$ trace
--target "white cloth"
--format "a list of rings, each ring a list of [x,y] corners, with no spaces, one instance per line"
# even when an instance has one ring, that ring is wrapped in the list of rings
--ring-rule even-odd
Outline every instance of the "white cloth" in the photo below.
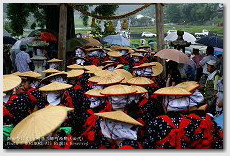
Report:
[[[51,92],[47,94],[47,101],[48,101],[50,105],[54,105],[55,106],[60,104],[61,98],[57,98],[59,95],[60,97],[60,94],[53,92]]]
[[[92,86],[92,89],[103,89],[103,86],[101,85],[96,85],[96,84]]]
[[[6,95],[4,96],[3,97],[3,102],[5,103],[9,100],[10,96],[11,95]]]
[[[107,138],[112,139],[124,139],[137,140],[137,127],[134,131],[133,129],[133,125],[121,122],[111,121],[113,120],[105,119],[107,120],[102,120],[100,123],[101,130],[103,135]]]
[[[76,59],[76,64],[80,65],[84,65],[85,61],[84,59]]]
[[[209,74],[209,72],[207,70],[207,64],[206,63],[211,60],[217,61],[218,63],[218,58],[212,55],[207,55],[209,56],[206,56],[198,63],[202,66],[203,70],[204,75],[205,74]]]
[[[34,82],[30,82],[32,83],[30,84],[32,88],[34,88],[38,87],[39,83],[38,81],[32,81]]]
[[[99,106],[102,102],[98,97],[91,97],[89,98],[90,104],[90,108],[94,108]]]
[[[49,68],[56,69],[58,69],[58,64],[56,63],[51,63],[49,66]]]
[[[168,111],[178,111],[186,109],[189,107],[195,106],[202,102],[204,99],[203,95],[197,90],[191,95],[189,96],[177,96],[173,95],[167,96],[164,97],[164,102],[163,102],[165,107],[166,107]]]
[[[19,52],[16,56],[15,60],[15,64],[17,68],[17,71],[22,72],[30,71],[29,65],[28,65],[31,61],[29,54],[24,51]]]
[[[115,109],[124,108],[128,102],[129,100],[128,96],[126,95],[120,95],[116,96],[112,96],[108,97],[109,102],[112,104],[113,109]]]
[[[62,77],[55,77],[53,78],[49,81],[54,82],[67,83],[67,81]]]

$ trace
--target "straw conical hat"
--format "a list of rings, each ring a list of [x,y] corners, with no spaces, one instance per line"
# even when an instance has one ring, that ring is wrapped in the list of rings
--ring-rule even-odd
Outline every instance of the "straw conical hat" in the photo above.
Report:
[[[109,119],[111,119],[117,121],[126,123],[134,125],[143,126],[142,124],[131,117],[122,111],[118,110],[118,111],[107,112],[101,113],[95,113],[95,115]]]
[[[114,70],[115,73],[119,73],[124,76],[124,80],[121,81],[121,83],[127,83],[127,80],[131,79],[132,77],[133,79],[133,75],[129,72],[123,69],[118,69]]]
[[[102,62],[102,64],[106,64],[115,63],[114,61],[109,60],[107,61]]]
[[[130,86],[118,84],[119,85],[114,85],[107,87],[102,90],[101,94],[106,95],[124,95],[133,94],[137,92],[137,91],[130,87]]]
[[[150,85],[155,83],[150,79],[145,77],[135,77],[130,79],[126,82],[129,84],[136,85]]]
[[[84,70],[72,70],[67,72],[66,71],[67,75],[68,78],[77,77],[83,74],[84,72]]]
[[[112,49],[108,48],[103,48],[103,50],[112,51]]]
[[[10,74],[11,75],[3,75],[3,92],[11,90],[19,85],[20,85],[21,81],[21,78],[18,76]]]
[[[118,64],[116,68],[114,69],[119,69],[124,67],[124,65],[122,64]]]
[[[18,71],[11,74],[12,75],[20,76],[24,73],[22,72],[20,72]]]
[[[129,55],[132,55],[130,56],[139,57],[144,57],[144,56],[138,53],[133,53]]]
[[[114,71],[103,70],[99,70],[93,73],[97,76],[102,76],[103,77],[108,76],[112,76],[116,74],[117,73],[112,72]]]
[[[194,81],[185,81],[187,82],[183,82],[176,85],[175,87],[180,87],[184,89],[185,89],[190,92],[196,89],[200,86],[198,82]]]
[[[107,77],[103,77],[100,81],[99,80],[97,84],[100,85],[106,85],[113,84],[121,82],[124,78],[124,77],[117,75],[113,75],[115,76]]]
[[[90,90],[86,91],[88,92],[83,93],[88,96],[95,97],[105,97],[105,95],[100,94],[103,89],[92,89]]]
[[[52,59],[46,62],[50,63],[57,62],[62,62],[63,60],[58,59],[54,58]]]
[[[148,93],[148,91],[144,88],[140,86],[133,85],[131,86],[130,87],[137,91],[136,94]]]
[[[67,68],[74,69],[84,69],[84,66],[78,65],[79,64],[75,64],[67,66]]]
[[[89,70],[100,69],[102,69],[94,65],[86,65],[85,64],[84,69]]]
[[[102,50],[102,48],[90,48],[86,49],[87,52],[94,51]]]
[[[29,72],[24,72],[19,75],[25,77],[38,78],[42,76],[40,73],[32,71],[27,71]]]
[[[40,88],[38,89],[41,91],[45,91],[49,92],[54,91],[64,90],[72,87],[72,85],[63,83],[55,82],[53,82]]]
[[[105,69],[111,66],[115,66],[113,67],[117,66],[116,63],[109,63],[111,64],[107,64],[101,69]]]
[[[120,52],[116,51],[111,51],[107,53],[109,56],[114,57],[121,57],[122,55]]]
[[[51,68],[48,69],[41,72],[48,73],[56,73],[61,72],[61,71]]]
[[[90,82],[97,83],[102,79],[104,78],[100,76],[93,76],[89,78],[88,81]]]
[[[148,53],[150,52],[144,49],[136,49],[135,52],[140,53]]]
[[[113,46],[111,47],[110,48],[110,49],[115,50],[128,50],[132,48],[125,46]]]
[[[179,87],[171,86],[172,87],[167,87],[161,88],[154,92],[154,94],[159,95],[189,95],[193,94],[184,89]]]
[[[42,79],[41,81],[49,81],[52,77],[56,76],[60,76],[67,77],[67,73],[62,71],[61,72],[55,73],[48,76]]]
[[[151,68],[153,69],[153,73],[152,76],[156,76],[160,75],[163,71],[163,67],[162,64],[161,64],[158,62],[152,62],[149,64],[155,65]]]
[[[67,112],[73,110],[73,108],[71,108],[60,106],[50,106],[50,105],[46,107],[35,112],[28,116],[15,126],[10,135],[10,139],[13,143],[20,144],[25,144],[30,143],[48,135],[48,134],[52,132],[59,127],[66,118],[67,116]]]
[[[154,64],[150,63],[144,63],[138,66],[134,66],[133,68],[135,69],[136,68],[141,68],[154,66]]]

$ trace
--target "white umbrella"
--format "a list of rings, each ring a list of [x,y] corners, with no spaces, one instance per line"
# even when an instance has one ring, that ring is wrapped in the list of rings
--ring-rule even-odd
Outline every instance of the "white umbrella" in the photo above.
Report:
[[[109,35],[105,37],[104,36],[103,41],[108,43],[112,45],[119,45],[126,46],[130,46],[130,41],[126,38],[122,37],[124,36],[118,35]]]
[[[184,32],[183,39],[188,42],[191,42],[193,45],[195,43],[196,39],[193,35],[187,32]],[[166,41],[175,41],[178,37],[177,32],[171,32],[171,33],[167,35],[164,39]]]
[[[23,38],[19,40],[12,46],[11,50],[15,50],[20,49],[21,44],[22,45],[25,45],[29,43],[32,43],[34,39],[34,37],[25,37],[27,38]]]
[[[11,37],[11,36],[4,28],[3,30],[3,36],[6,36]]]

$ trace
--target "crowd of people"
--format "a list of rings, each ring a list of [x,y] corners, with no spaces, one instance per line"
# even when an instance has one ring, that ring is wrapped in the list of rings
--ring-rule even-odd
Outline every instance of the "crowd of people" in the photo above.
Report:
[[[4,90],[3,101],[4,149],[26,149],[31,148],[46,149],[50,148],[55,149],[223,149],[223,56],[214,56],[214,47],[207,47],[206,54],[203,58],[198,49],[193,49],[193,54],[187,54],[192,64],[188,65],[175,62],[171,60],[164,60],[154,56],[155,52],[148,46],[144,46],[134,49],[129,47],[114,45],[108,48],[96,47],[75,47],[74,56],[66,60],[68,67],[62,67],[63,60],[55,58],[55,55],[47,61],[43,73],[39,73],[32,70],[30,55],[26,53],[26,46],[22,45],[15,59],[16,71],[3,76]],[[27,129],[31,127],[21,126],[20,124],[36,113],[50,107],[65,107],[72,108],[68,113],[61,124],[44,136],[30,140],[30,142],[20,142],[19,140],[27,140],[22,136],[22,132],[14,132],[14,128]],[[41,128],[33,131],[35,132],[41,130]],[[49,123],[45,124],[48,128]]]

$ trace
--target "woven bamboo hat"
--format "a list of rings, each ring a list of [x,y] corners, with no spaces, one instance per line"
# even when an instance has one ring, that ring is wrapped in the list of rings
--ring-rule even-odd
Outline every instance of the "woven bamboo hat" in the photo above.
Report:
[[[67,72],[65,73],[67,73],[67,77],[70,78],[77,77],[83,74],[84,72],[84,70],[71,70]]]
[[[138,66],[134,66],[133,69],[140,68],[142,68],[154,66],[154,64],[150,63],[144,63]]]
[[[108,68],[109,67],[113,66],[116,67],[117,66],[116,63],[111,63],[106,65],[102,68],[103,70]]]
[[[117,75],[116,76],[108,77],[104,77],[99,81],[96,83],[99,85],[108,85],[115,84],[121,82],[124,78],[124,77]]]
[[[130,54],[132,57],[144,57],[144,56],[138,53],[134,53]]]
[[[145,77],[135,77],[130,79],[126,82],[129,84],[134,85],[151,85],[155,83],[150,79]]]
[[[123,69],[117,69],[112,72],[118,73],[124,76],[124,80],[123,80],[120,82],[124,84],[127,83],[128,80],[134,77],[133,76],[130,72],[129,72]]]
[[[138,53],[150,53],[150,52],[144,49],[136,49],[135,52]]]
[[[153,72],[152,76],[156,76],[160,75],[163,71],[163,67],[162,64],[161,64],[158,62],[150,62],[152,63],[149,63],[153,65],[152,70],[153,68]]]
[[[184,89],[179,87],[171,86],[172,87],[167,87],[161,88],[154,92],[153,94],[158,95],[180,95],[187,96],[193,94],[188,91]]]
[[[111,51],[107,53],[109,56],[114,57],[121,57],[123,55],[118,51]]]
[[[72,69],[84,69],[84,66],[78,65],[79,64],[75,64],[67,66],[67,68]]]
[[[50,105],[33,113],[28,116],[15,126],[10,135],[10,139],[13,143],[18,144],[25,144],[30,143],[48,135],[50,133],[51,133],[60,126],[67,116],[67,112],[73,110],[73,108],[71,108],[60,106],[52,106]]]
[[[131,117],[122,111],[120,110],[116,111],[109,112],[99,113],[95,113],[95,115],[105,118],[114,120],[120,122],[122,122],[130,124],[139,126],[143,126],[142,124]]]
[[[195,81],[185,81],[187,82],[183,82],[176,85],[175,87],[180,87],[184,89],[185,89],[190,92],[198,88],[199,87],[200,87],[199,83]]]
[[[36,78],[40,78],[42,75],[40,73],[32,71],[27,71],[29,72],[24,72],[20,74],[20,76],[25,77]]]
[[[12,75],[21,76],[23,73],[24,72],[20,72],[18,71],[13,73],[12,74]]]
[[[102,64],[107,65],[105,64],[116,63],[113,61],[110,60],[102,62]]]
[[[103,50],[110,51],[112,51],[112,49],[108,48],[103,48]]]
[[[93,89],[89,90],[86,92],[84,94],[91,97],[105,97],[105,95],[102,95],[101,92],[103,89]]]
[[[99,51],[103,49],[101,48],[89,48],[85,50],[88,52],[94,51],[98,51],[99,49]]]
[[[46,62],[51,63],[58,62],[62,62],[63,60],[58,59],[54,58]]]
[[[41,80],[42,82],[47,81],[48,81],[52,78],[56,76],[67,77],[67,73],[65,72],[61,72],[63,71],[56,73],[50,75],[46,77]]]
[[[100,76],[93,76],[89,78],[88,81],[90,82],[97,83],[102,79],[104,78]]]
[[[149,92],[144,88],[140,86],[133,85],[131,86],[130,87],[137,91],[136,94],[140,94],[147,93]]]
[[[53,82],[40,88],[39,89],[40,91],[49,92],[63,90],[67,89],[72,87],[72,85],[58,82]]]
[[[55,73],[61,72],[61,71],[51,68],[48,69],[41,72],[46,73],[52,73],[50,74]]]
[[[123,64],[118,64],[115,69],[121,69],[125,66]]]
[[[11,75],[3,75],[3,92],[11,90],[16,87],[20,85],[21,81],[22,81],[20,77],[15,75],[9,74]]]
[[[84,68],[86,70],[90,70],[88,71],[96,69],[102,69],[94,65],[85,65]]]
[[[107,87],[102,90],[101,94],[106,95],[127,95],[136,93],[137,91],[129,86],[125,85],[117,84],[119,85],[114,85]]]
[[[122,46],[112,46],[111,49],[114,50],[130,50],[131,48],[130,47]]]

